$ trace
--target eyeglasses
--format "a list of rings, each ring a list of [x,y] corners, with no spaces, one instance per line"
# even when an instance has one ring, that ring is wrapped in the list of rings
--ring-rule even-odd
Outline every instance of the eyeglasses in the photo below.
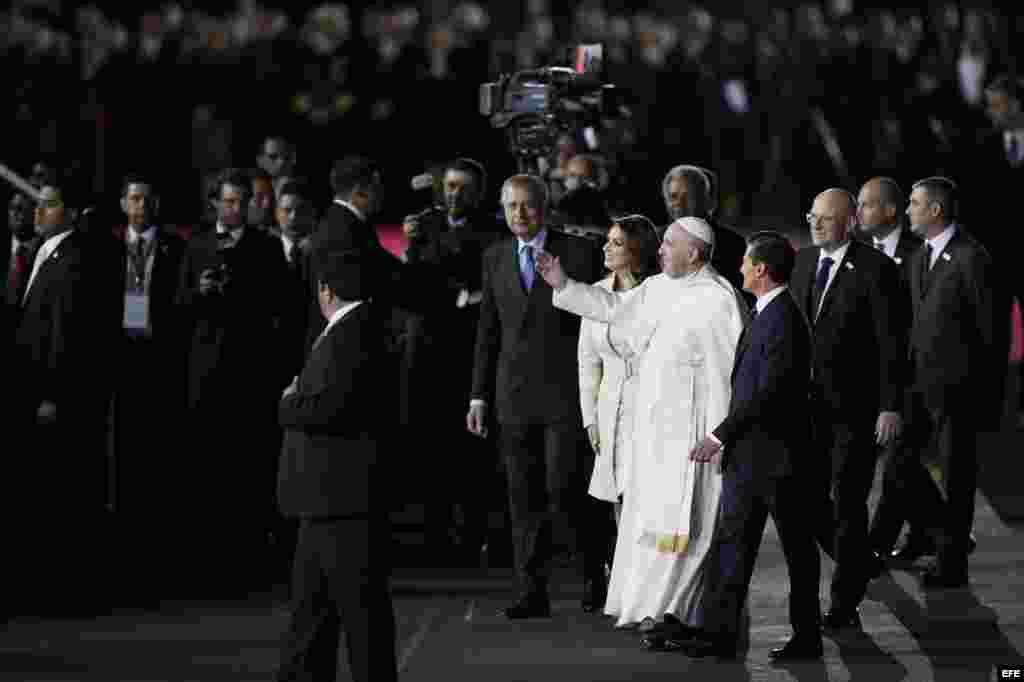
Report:
[[[827,224],[835,222],[835,218],[828,216],[819,216],[812,213],[808,213],[804,216],[806,221],[812,227],[816,225],[820,222]]]

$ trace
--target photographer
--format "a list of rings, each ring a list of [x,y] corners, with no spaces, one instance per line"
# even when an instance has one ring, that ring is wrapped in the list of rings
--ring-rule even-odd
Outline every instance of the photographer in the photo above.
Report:
[[[275,346],[283,310],[283,285],[287,277],[281,241],[246,224],[246,213],[252,196],[250,178],[244,171],[229,168],[217,178],[214,205],[218,213],[215,229],[196,236],[188,244],[178,296],[189,334],[187,403],[196,440],[186,451],[194,454],[192,465],[198,473],[190,490],[184,491],[190,509],[196,513],[194,529],[204,528],[210,551],[215,547],[222,555],[263,567],[263,541],[273,506],[273,476],[277,453],[273,451],[275,416],[279,387],[274,373],[260,370],[281,353]],[[229,580],[237,576],[226,574],[219,577]]]
[[[402,228],[410,243],[405,255],[409,264],[430,264],[441,269],[449,284],[442,294],[454,305],[429,315],[407,315],[404,320],[405,344],[403,363],[402,420],[416,440],[424,438],[445,444],[460,467],[478,484],[455,487],[449,475],[433,473],[426,517],[428,540],[438,557],[450,562],[453,554],[466,561],[474,562],[488,535],[488,512],[499,512],[486,506],[504,498],[495,488],[500,485],[495,454],[491,443],[472,438],[461,426],[472,377],[473,350],[481,295],[481,261],[484,250],[501,236],[495,220],[481,207],[486,190],[486,174],[482,165],[471,159],[460,158],[443,165],[441,188],[442,207],[407,218]],[[460,538],[452,537],[454,503],[461,506],[465,523]]]

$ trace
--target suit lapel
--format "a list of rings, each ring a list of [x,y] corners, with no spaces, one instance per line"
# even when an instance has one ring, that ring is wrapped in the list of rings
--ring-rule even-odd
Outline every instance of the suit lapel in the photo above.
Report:
[[[935,281],[942,278],[948,272],[953,270],[953,253],[955,246],[961,239],[961,233],[958,227],[953,236],[946,245],[944,249],[938,255],[934,264],[927,273],[923,280],[924,286],[922,293],[922,299],[931,290]]]
[[[847,271],[856,269],[856,244],[852,241],[848,247],[844,258],[837,265],[837,270],[833,278],[824,295],[817,315],[812,317],[816,322],[821,319],[826,315],[833,300],[838,296],[840,291],[852,277],[852,272],[848,273]]]

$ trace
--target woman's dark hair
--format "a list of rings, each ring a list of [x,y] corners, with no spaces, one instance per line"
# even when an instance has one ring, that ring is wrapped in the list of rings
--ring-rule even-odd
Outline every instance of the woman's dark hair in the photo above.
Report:
[[[637,257],[637,266],[638,270],[633,272],[639,282],[648,277],[661,271],[658,256],[658,251],[660,244],[659,234],[653,222],[645,216],[638,214],[632,214],[613,219],[613,225],[618,225],[626,235]]]

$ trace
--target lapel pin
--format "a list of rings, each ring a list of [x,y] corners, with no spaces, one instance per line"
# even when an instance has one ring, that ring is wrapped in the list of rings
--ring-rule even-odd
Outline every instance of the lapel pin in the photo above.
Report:
[[[846,261],[845,266],[848,270],[854,270],[854,267],[852,263],[851,262],[847,262]]]
[[[897,265],[901,265],[902,263],[902,258],[898,257],[894,257],[894,261]]]
[[[950,262],[951,260],[951,258],[949,254],[944,252],[942,255],[943,260]]]

